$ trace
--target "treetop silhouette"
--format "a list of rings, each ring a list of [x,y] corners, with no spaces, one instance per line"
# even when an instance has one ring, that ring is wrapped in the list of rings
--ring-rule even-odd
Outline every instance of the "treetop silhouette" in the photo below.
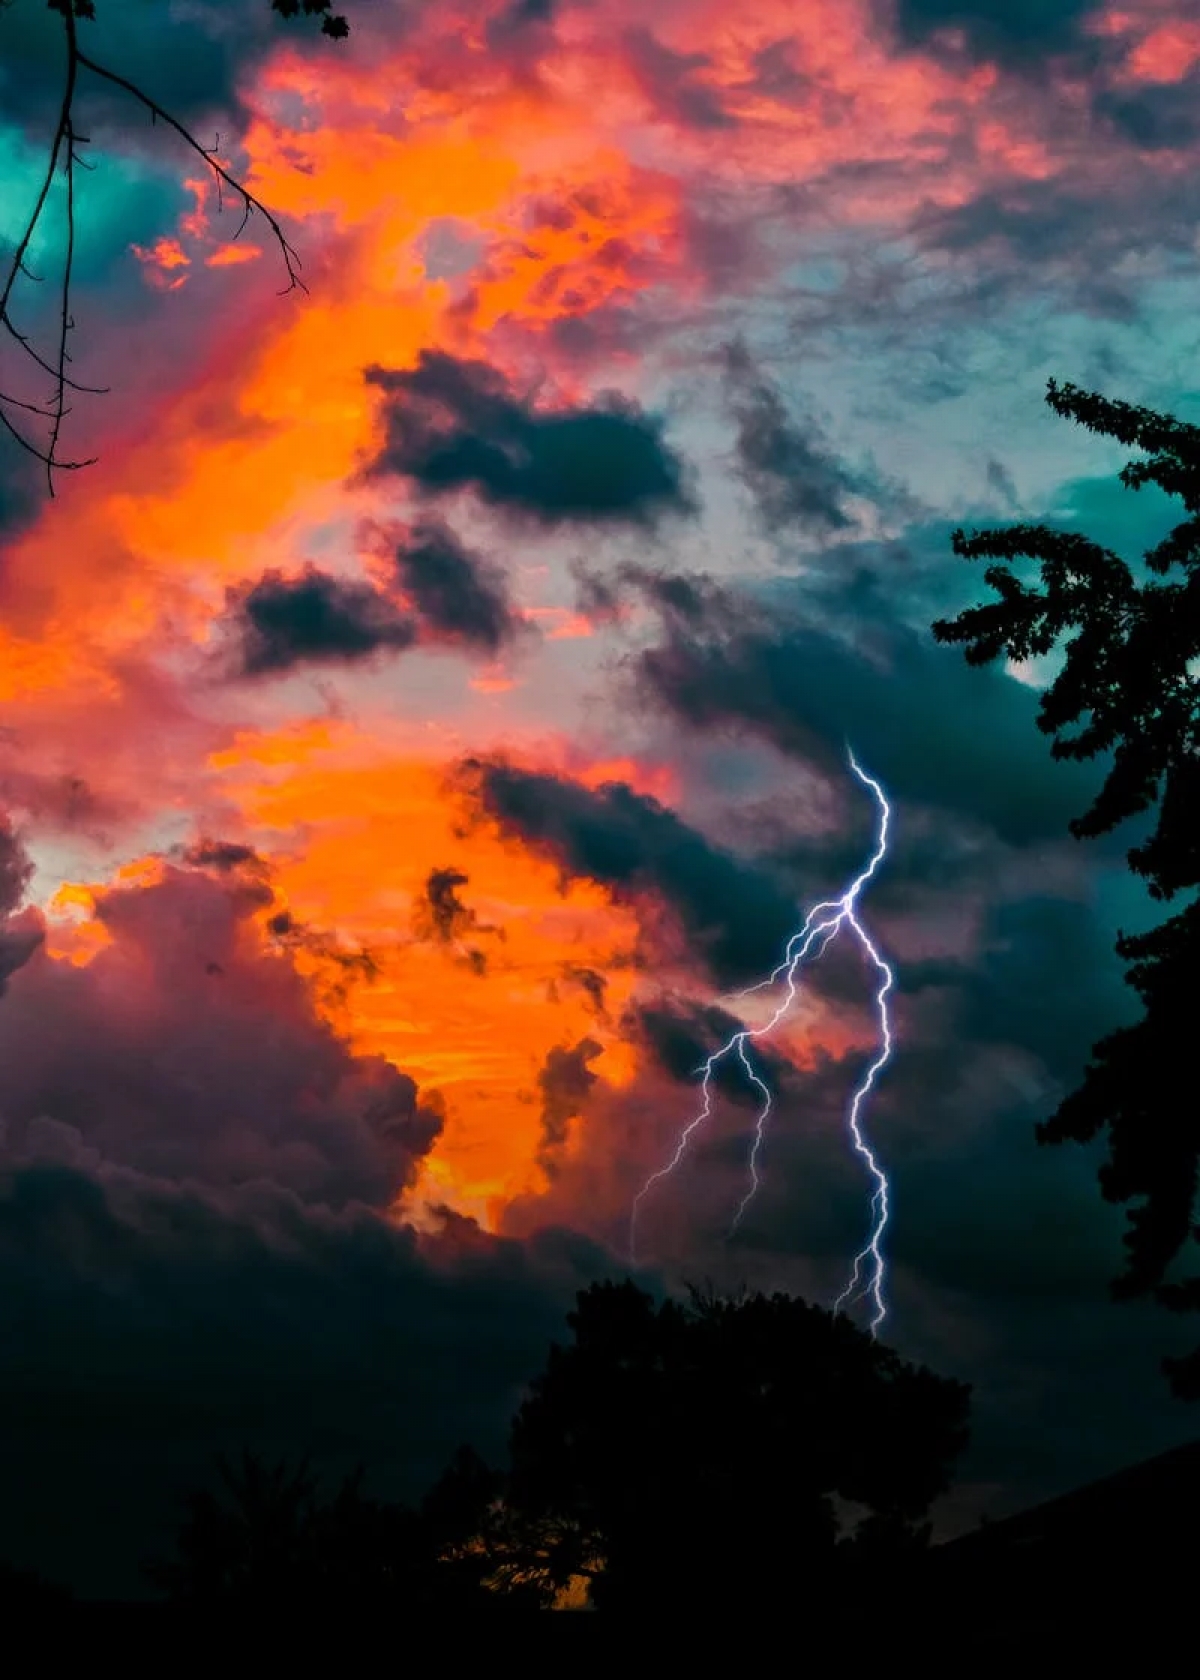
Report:
[[[1091,808],[1069,825],[1076,838],[1098,837],[1158,806],[1151,834],[1128,851],[1128,863],[1158,901],[1200,885],[1200,594],[1200,427],[1051,380],[1045,400],[1057,414],[1145,453],[1122,469],[1120,480],[1132,491],[1152,483],[1181,501],[1188,516],[1143,557],[1149,572],[1172,581],[1137,583],[1124,559],[1082,535],[1026,524],[951,537],[954,552],[964,558],[1040,561],[1042,589],[1027,586],[1005,565],[990,565],[983,576],[1000,598],[932,625],[937,641],[965,644],[968,664],[983,665],[1005,654],[1017,662],[1049,654],[1069,632],[1063,668],[1041,697],[1037,722],[1057,759],[1084,759],[1111,751],[1112,765]],[[1135,937],[1119,933],[1115,951],[1129,964],[1126,978],[1146,1006],[1142,1020],[1099,1039],[1081,1084],[1036,1131],[1039,1143],[1086,1142],[1106,1132],[1109,1156],[1099,1172],[1102,1195],[1111,1202],[1129,1205],[1125,1271],[1111,1286],[1117,1300],[1150,1295],[1175,1310],[1200,1310],[1200,1276],[1176,1282],[1165,1276],[1190,1236],[1200,1240],[1196,1206],[1200,1171],[1200,1103],[1196,1099],[1192,1046],[1200,944],[1200,903],[1196,899],[1157,928]],[[1173,1391],[1183,1398],[1200,1398],[1199,1350],[1184,1359],[1163,1361]]]
[[[948,1486],[952,1463],[966,1441],[970,1388],[905,1362],[846,1318],[781,1294],[726,1300],[710,1295],[658,1304],[633,1283],[595,1285],[579,1294],[571,1345],[555,1347],[513,1423],[508,1500],[529,1517],[556,1518],[588,1536],[604,1564],[591,1572],[597,1608],[640,1611],[687,1604],[708,1610],[756,1596],[795,1592],[798,1581],[830,1575],[841,1560],[837,1500],[865,1506],[873,1518],[860,1542],[890,1553],[924,1544],[923,1520],[932,1500]]]

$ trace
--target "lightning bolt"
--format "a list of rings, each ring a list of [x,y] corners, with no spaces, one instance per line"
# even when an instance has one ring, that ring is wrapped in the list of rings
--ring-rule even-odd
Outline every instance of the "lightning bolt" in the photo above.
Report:
[[[638,1218],[647,1196],[681,1164],[694,1136],[712,1114],[713,1079],[721,1062],[735,1054],[748,1081],[762,1097],[748,1157],[748,1186],[732,1222],[729,1235],[735,1234],[761,1185],[760,1163],[773,1107],[772,1092],[750,1058],[748,1045],[769,1037],[795,1004],[801,968],[815,948],[818,959],[843,929],[849,927],[880,979],[875,998],[881,1048],[851,1097],[847,1126],[853,1149],[863,1163],[873,1184],[867,1242],[855,1257],[849,1283],[835,1303],[835,1313],[864,1297],[871,1303],[870,1331],[873,1337],[886,1318],[886,1262],[882,1246],[890,1215],[890,1183],[863,1129],[862,1107],[893,1052],[893,1038],[887,1001],[896,977],[859,920],[858,899],[886,856],[892,813],[883,787],[861,767],[848,747],[847,758],[854,775],[871,792],[879,811],[878,841],[868,863],[839,899],[819,903],[810,910],[801,928],[790,938],[783,959],[767,979],[737,994],[740,998],[784,984],[783,997],[764,1026],[740,1029],[696,1070],[701,1079],[702,1108],[681,1132],[670,1160],[649,1176],[633,1201],[630,1218],[630,1261],[636,1263]]]

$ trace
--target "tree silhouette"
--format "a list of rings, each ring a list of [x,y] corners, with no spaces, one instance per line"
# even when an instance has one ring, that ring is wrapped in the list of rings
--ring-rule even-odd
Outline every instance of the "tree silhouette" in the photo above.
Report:
[[[54,495],[54,472],[77,470],[95,461],[66,459],[58,453],[63,424],[69,412],[69,393],[102,394],[103,388],[82,385],[68,373],[71,357],[67,344],[75,325],[71,302],[75,238],[76,167],[87,167],[80,150],[88,141],[75,124],[75,100],[81,72],[118,88],[155,121],[166,125],[205,162],[217,181],[218,197],[227,189],[242,206],[242,219],[232,238],[238,238],[252,215],[259,214],[265,219],[282,255],[287,281],[284,291],[305,290],[299,275],[300,260],[271,211],[218,159],[219,143],[206,148],[183,123],[115,66],[98,61],[82,46],[79,25],[97,23],[96,0],[46,0],[49,9],[62,17],[64,56],[61,100],[44,176],[28,219],[0,282],[0,334],[16,347],[29,373],[49,376],[53,385],[48,401],[32,400],[0,385],[0,425],[20,447],[44,465],[49,494]],[[55,176],[61,166],[65,187],[66,238],[59,285],[58,327],[54,349],[45,355],[19,327],[11,310],[18,278],[39,282],[27,265],[27,253],[43,215]],[[270,0],[271,10],[288,20],[302,14],[320,18],[323,35],[341,40],[350,33],[346,16],[331,11],[331,0]],[[149,30],[169,27],[171,20],[164,6],[143,25]],[[46,422],[46,441],[29,435],[27,415]],[[12,8],[13,0],[0,0],[0,51],[3,47],[2,14]],[[164,52],[171,50],[168,36],[163,36]]]
[[[597,1609],[642,1614],[792,1602],[802,1584],[813,1591],[834,1580],[849,1554],[839,1543],[836,1497],[868,1508],[870,1529],[856,1544],[855,1560],[921,1547],[928,1534],[920,1525],[932,1500],[948,1486],[952,1462],[967,1440],[969,1387],[907,1364],[847,1319],[782,1294],[658,1303],[632,1283],[595,1285],[579,1294],[569,1347],[556,1346],[512,1425],[509,1503],[529,1519],[552,1520],[586,1542],[577,1546]]]
[[[529,1514],[516,1507],[508,1496],[508,1477],[488,1467],[470,1447],[461,1447],[422,1503],[421,1515],[432,1557],[436,1560],[439,1595],[473,1608],[548,1609],[574,1576],[585,1574],[592,1559],[575,1526],[542,1514]]]
[[[175,1605],[255,1614],[277,1610],[321,1614],[344,1608],[497,1611],[547,1607],[556,1593],[559,1578],[548,1565],[544,1535],[507,1511],[500,1497],[503,1479],[466,1446],[458,1451],[417,1509],[364,1496],[361,1470],[346,1478],[331,1497],[325,1497],[307,1463],[269,1462],[245,1452],[238,1465],[218,1461],[218,1486],[188,1492],[172,1557],[147,1564],[145,1575]]]
[[[235,1610],[322,1610],[349,1604],[389,1604],[417,1594],[427,1583],[430,1558],[419,1516],[404,1507],[380,1503],[362,1496],[360,1472],[346,1478],[331,1499],[322,1499],[318,1483],[305,1461],[293,1467],[283,1460],[272,1464],[246,1453],[238,1466],[220,1461],[220,1491],[200,1489],[187,1495],[174,1558],[147,1565],[146,1576],[178,1605]]]
[[[1144,559],[1149,572],[1174,581],[1137,584],[1123,559],[1082,535],[1026,524],[951,538],[959,557],[1040,561],[1043,589],[1028,587],[1004,565],[991,565],[983,577],[1001,598],[931,627],[940,643],[965,643],[967,663],[981,666],[1004,654],[1018,662],[1050,653],[1070,630],[1063,669],[1041,698],[1037,726],[1054,737],[1051,753],[1057,759],[1086,759],[1111,750],[1112,766],[1091,808],[1068,826],[1077,839],[1099,836],[1158,806],[1150,837],[1127,853],[1131,870],[1146,879],[1150,896],[1163,902],[1200,883],[1200,679],[1192,668],[1200,654],[1200,427],[1050,380],[1046,401],[1056,413],[1146,454],[1125,466],[1119,478],[1132,491],[1150,482],[1181,501],[1187,516]],[[1175,1310],[1200,1310],[1200,1277],[1167,1282],[1166,1273],[1190,1236],[1200,1239],[1196,1208],[1200,1162],[1200,1104],[1196,1099],[1192,1043],[1200,937],[1200,903],[1196,899],[1157,928],[1136,938],[1120,934],[1115,946],[1146,1009],[1140,1021],[1097,1041],[1082,1083],[1036,1131],[1039,1143],[1086,1142],[1106,1132],[1109,1154],[1099,1173],[1102,1193],[1108,1201],[1128,1205],[1126,1270],[1111,1285],[1115,1299],[1151,1296]],[[1200,1349],[1184,1359],[1162,1362],[1173,1391],[1183,1398],[1200,1399]],[[1087,717],[1074,736],[1065,730]]]

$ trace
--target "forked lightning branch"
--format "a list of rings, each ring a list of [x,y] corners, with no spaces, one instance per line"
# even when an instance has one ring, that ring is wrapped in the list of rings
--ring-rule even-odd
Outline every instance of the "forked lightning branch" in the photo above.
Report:
[[[834,1306],[840,1312],[862,1298],[870,1302],[870,1330],[875,1335],[887,1316],[886,1265],[883,1242],[891,1212],[889,1182],[864,1128],[863,1107],[894,1048],[888,1001],[895,975],[859,919],[859,899],[885,858],[889,842],[891,811],[883,786],[861,767],[848,749],[849,768],[876,801],[879,817],[875,849],[866,865],[840,898],[816,904],[786,946],[783,960],[767,978],[738,995],[742,997],[767,990],[781,995],[765,1025],[737,1030],[697,1071],[701,1076],[701,1108],[680,1133],[671,1158],[648,1178],[634,1199],[630,1221],[630,1259],[636,1264],[638,1219],[650,1192],[679,1167],[692,1141],[713,1113],[713,1080],[720,1063],[736,1055],[745,1076],[761,1099],[749,1151],[747,1188],[732,1220],[730,1235],[737,1230],[760,1188],[764,1149],[774,1106],[773,1093],[751,1057],[751,1046],[769,1038],[788,1015],[798,995],[801,972],[808,961],[818,959],[841,933],[849,929],[876,974],[875,1004],[878,1029],[878,1051],[852,1094],[847,1115],[847,1128],[854,1151],[862,1161],[872,1183],[868,1239],[854,1259],[849,1282]]]

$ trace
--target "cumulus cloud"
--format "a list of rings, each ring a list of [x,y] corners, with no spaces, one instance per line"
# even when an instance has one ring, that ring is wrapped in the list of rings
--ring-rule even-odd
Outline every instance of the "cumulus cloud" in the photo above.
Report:
[[[36,951],[27,958],[0,1011],[0,1101],[10,1147],[17,1149],[42,1116],[71,1127],[106,1160],[153,1175],[223,1187],[267,1180],[307,1200],[339,1207],[355,1200],[385,1208],[408,1184],[441,1129],[441,1110],[421,1101],[415,1082],[379,1057],[355,1056],[317,1012],[312,984],[299,976],[285,948],[273,950],[254,916],[271,905],[273,891],[259,875],[211,873],[165,865],[156,883],[116,887],[99,895],[96,914],[110,941],[85,967]]]
[[[517,1245],[450,1215],[420,1237],[390,1211],[441,1131],[443,1108],[382,1057],[356,1054],[316,1010],[313,981],[295,971],[290,946],[307,931],[276,905],[268,864],[246,844],[205,837],[162,862],[152,878],[98,892],[95,914],[109,941],[82,967],[48,953],[38,939],[21,955],[0,1008],[0,1259],[7,1280],[0,1306],[0,1549],[92,1594],[137,1595],[141,1560],[168,1541],[177,1494],[210,1474],[216,1452],[306,1453],[339,1475],[365,1455],[378,1492],[413,1498],[464,1438],[498,1455],[505,1425],[576,1290],[608,1264],[583,1238],[548,1231]],[[0,956],[30,913],[19,908],[31,869],[14,830],[0,824]]]
[[[245,676],[279,675],[309,662],[354,662],[368,659],[383,651],[398,651],[413,646],[419,633],[415,621],[385,595],[371,586],[335,578],[310,564],[298,576],[288,577],[273,568],[255,582],[228,591],[227,617],[238,635],[238,670]]]
[[[515,636],[517,627],[501,571],[461,543],[453,531],[442,522],[426,521],[396,540],[393,557],[399,586],[422,621],[424,633],[432,640],[460,643],[494,655]]]
[[[412,370],[367,369],[366,379],[383,394],[384,445],[367,469],[367,477],[401,474],[432,496],[471,488],[491,506],[552,526],[566,523],[647,525],[669,512],[691,511],[682,462],[663,438],[661,423],[631,401],[613,394],[584,407],[546,409],[512,390],[501,374],[487,363],[426,350]]]

